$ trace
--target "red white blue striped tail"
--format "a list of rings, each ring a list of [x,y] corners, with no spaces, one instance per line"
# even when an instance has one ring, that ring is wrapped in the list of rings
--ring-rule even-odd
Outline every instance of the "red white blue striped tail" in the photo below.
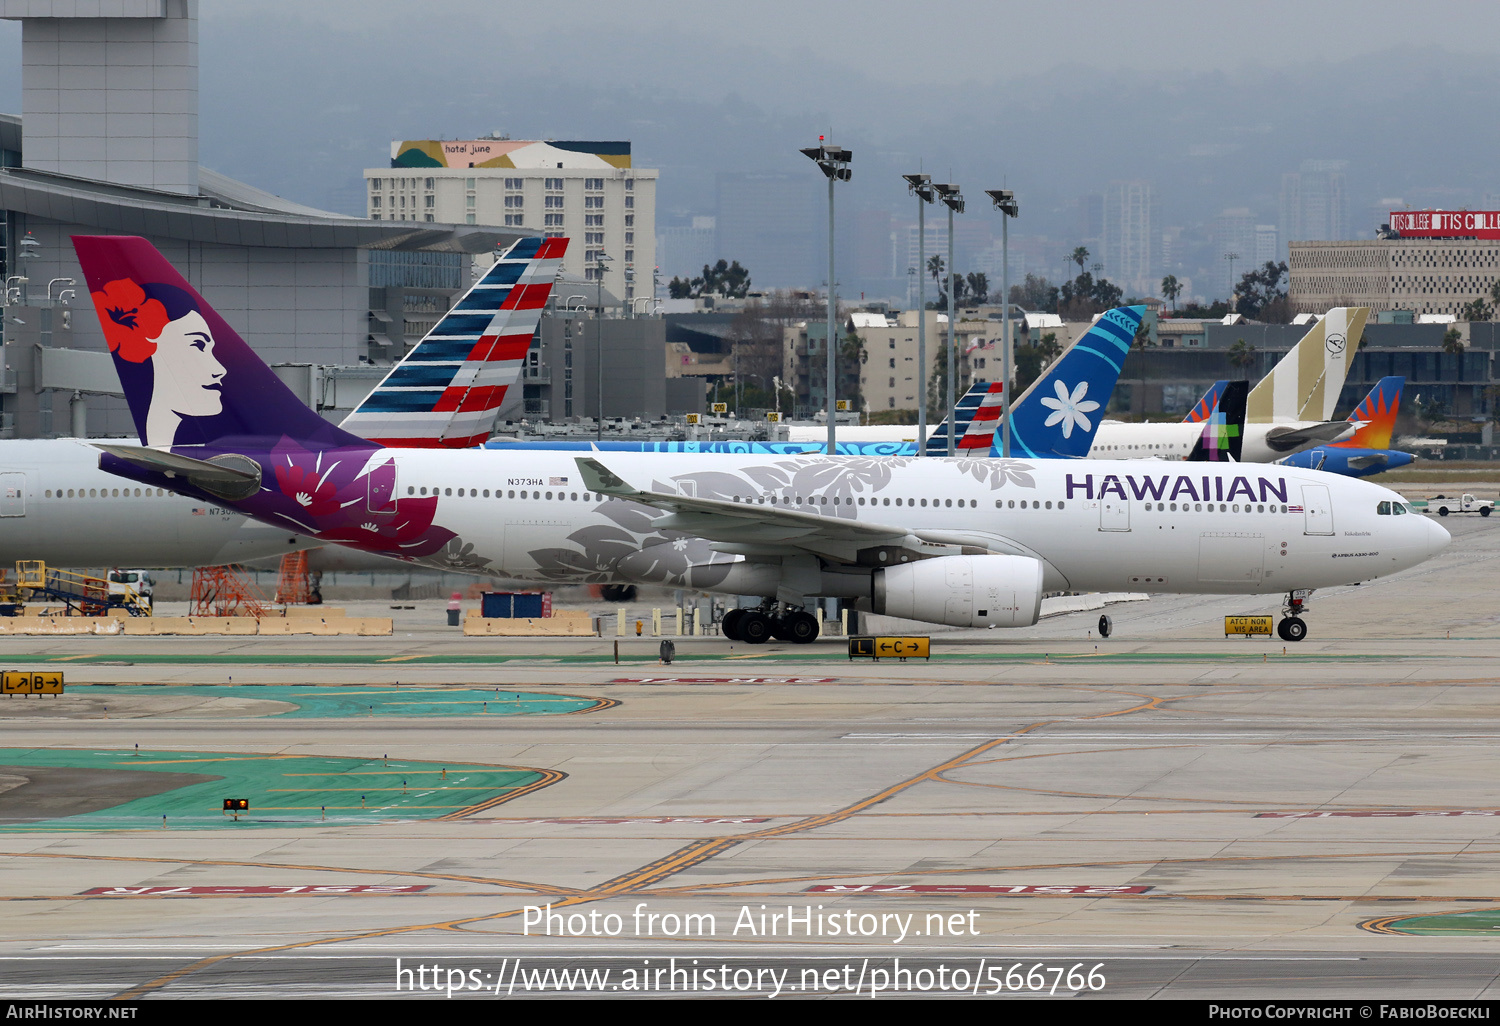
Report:
[[[463,448],[481,444],[489,437],[508,390],[516,383],[567,246],[567,238],[523,238],[509,249],[343,422],[342,429],[387,446]]]

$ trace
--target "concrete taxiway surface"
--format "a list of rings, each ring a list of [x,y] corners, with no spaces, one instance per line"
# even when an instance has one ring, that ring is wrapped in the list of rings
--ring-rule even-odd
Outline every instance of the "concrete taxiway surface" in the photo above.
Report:
[[[1455,545],[1425,566],[1383,581],[1315,594],[1308,641],[1223,639],[1222,615],[1275,609],[1277,601],[1172,596],[1111,608],[1117,633],[1105,642],[1089,634],[1098,613],[1061,617],[1025,631],[936,634],[932,663],[849,663],[839,642],[745,650],[717,638],[683,640],[673,666],[657,665],[653,640],[597,640],[470,639],[413,621],[387,639],[0,639],[0,663],[65,667],[70,687],[64,699],[4,699],[0,786],[0,993],[8,997],[373,996],[560,992],[830,994],[886,988],[985,994],[1016,989],[1167,997],[1496,997],[1500,916],[1500,521],[1448,518]],[[271,807],[271,796],[387,786],[392,764],[430,790],[424,801],[444,811],[329,820]],[[203,775],[263,787],[243,821],[164,829],[155,803],[215,787]],[[100,795],[40,822],[27,797],[56,801],[93,780]],[[136,745],[186,782],[132,782]],[[487,693],[553,698],[463,714]],[[343,696],[327,714],[307,712],[333,684]],[[457,766],[495,778],[417,777]],[[238,778],[192,754],[244,763]],[[105,801],[112,786],[141,806]]]

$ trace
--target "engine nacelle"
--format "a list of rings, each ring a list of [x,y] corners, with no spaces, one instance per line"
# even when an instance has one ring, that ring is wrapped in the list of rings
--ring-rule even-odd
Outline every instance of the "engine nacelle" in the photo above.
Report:
[[[1035,624],[1039,617],[1044,573],[1040,559],[1013,555],[941,556],[877,570],[873,575],[872,608],[875,613],[961,627],[1023,627]]]

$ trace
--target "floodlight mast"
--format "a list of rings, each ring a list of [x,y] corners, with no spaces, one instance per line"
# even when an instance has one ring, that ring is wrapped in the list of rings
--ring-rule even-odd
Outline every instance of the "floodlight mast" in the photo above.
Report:
[[[1018,205],[1012,190],[986,190],[986,194],[991,198],[995,209],[1002,213],[1002,282],[1003,324],[1001,416],[1001,456],[1008,459],[1011,453],[1010,436],[1011,368],[1013,342],[1011,337],[1008,266],[1008,223],[1011,218],[1018,216]]]
[[[926,273],[925,238],[925,206],[935,201],[936,193],[932,186],[930,174],[903,174],[909,190],[918,199],[919,259],[917,270],[918,291],[918,414],[917,453],[919,457],[926,455],[927,435],[927,355],[925,331],[925,277]]]
[[[828,279],[826,340],[827,455],[836,455],[836,315],[834,233],[834,182],[849,181],[853,175],[849,166],[853,158],[850,150],[825,144],[820,136],[820,146],[800,149],[802,153],[815,161],[828,179]]]
[[[956,423],[956,366],[955,331],[956,327],[954,253],[953,215],[964,211],[965,205],[959,186],[952,184],[941,184],[934,183],[933,187],[948,210],[948,263],[947,267],[948,319],[947,392],[946,398],[947,442],[947,456],[956,455],[956,441],[954,428]]]

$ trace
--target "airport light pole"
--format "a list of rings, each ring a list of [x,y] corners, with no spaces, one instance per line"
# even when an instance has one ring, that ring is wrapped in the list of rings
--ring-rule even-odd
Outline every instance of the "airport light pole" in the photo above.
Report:
[[[902,176],[908,184],[908,190],[918,198],[919,260],[917,268],[918,290],[918,416],[917,451],[918,457],[926,455],[927,425],[927,364],[925,328],[925,283],[926,267],[925,244],[925,206],[935,201],[936,193],[931,183],[931,176],[927,174],[908,174]]]
[[[947,456],[954,456],[956,451],[955,424],[956,402],[956,379],[957,367],[955,341],[956,316],[955,305],[955,289],[953,216],[955,212],[963,212],[965,204],[959,186],[952,184],[934,184],[932,188],[937,191],[944,205],[948,207],[948,289],[948,344],[946,414]]]
[[[1223,256],[1229,265],[1229,300],[1232,314],[1236,293],[1236,288],[1234,280],[1234,262],[1241,256],[1236,252],[1226,252]]]
[[[986,190],[996,209],[1002,213],[1002,282],[1003,324],[1001,415],[1001,456],[1008,459],[1011,455],[1010,438],[1011,367],[1013,346],[1010,324],[1009,282],[1008,271],[1008,223],[1011,218],[1018,216],[1018,206],[1012,190]]]
[[[828,259],[827,336],[825,342],[827,349],[826,375],[827,411],[827,455],[836,455],[836,317],[834,235],[834,182],[849,181],[852,175],[849,165],[852,159],[852,151],[828,145],[820,138],[820,146],[800,149],[802,153],[815,161],[828,179]]]
[[[603,406],[602,330],[602,284],[607,264],[613,259],[599,250],[595,258],[596,288],[596,422],[596,437],[602,441]]]

